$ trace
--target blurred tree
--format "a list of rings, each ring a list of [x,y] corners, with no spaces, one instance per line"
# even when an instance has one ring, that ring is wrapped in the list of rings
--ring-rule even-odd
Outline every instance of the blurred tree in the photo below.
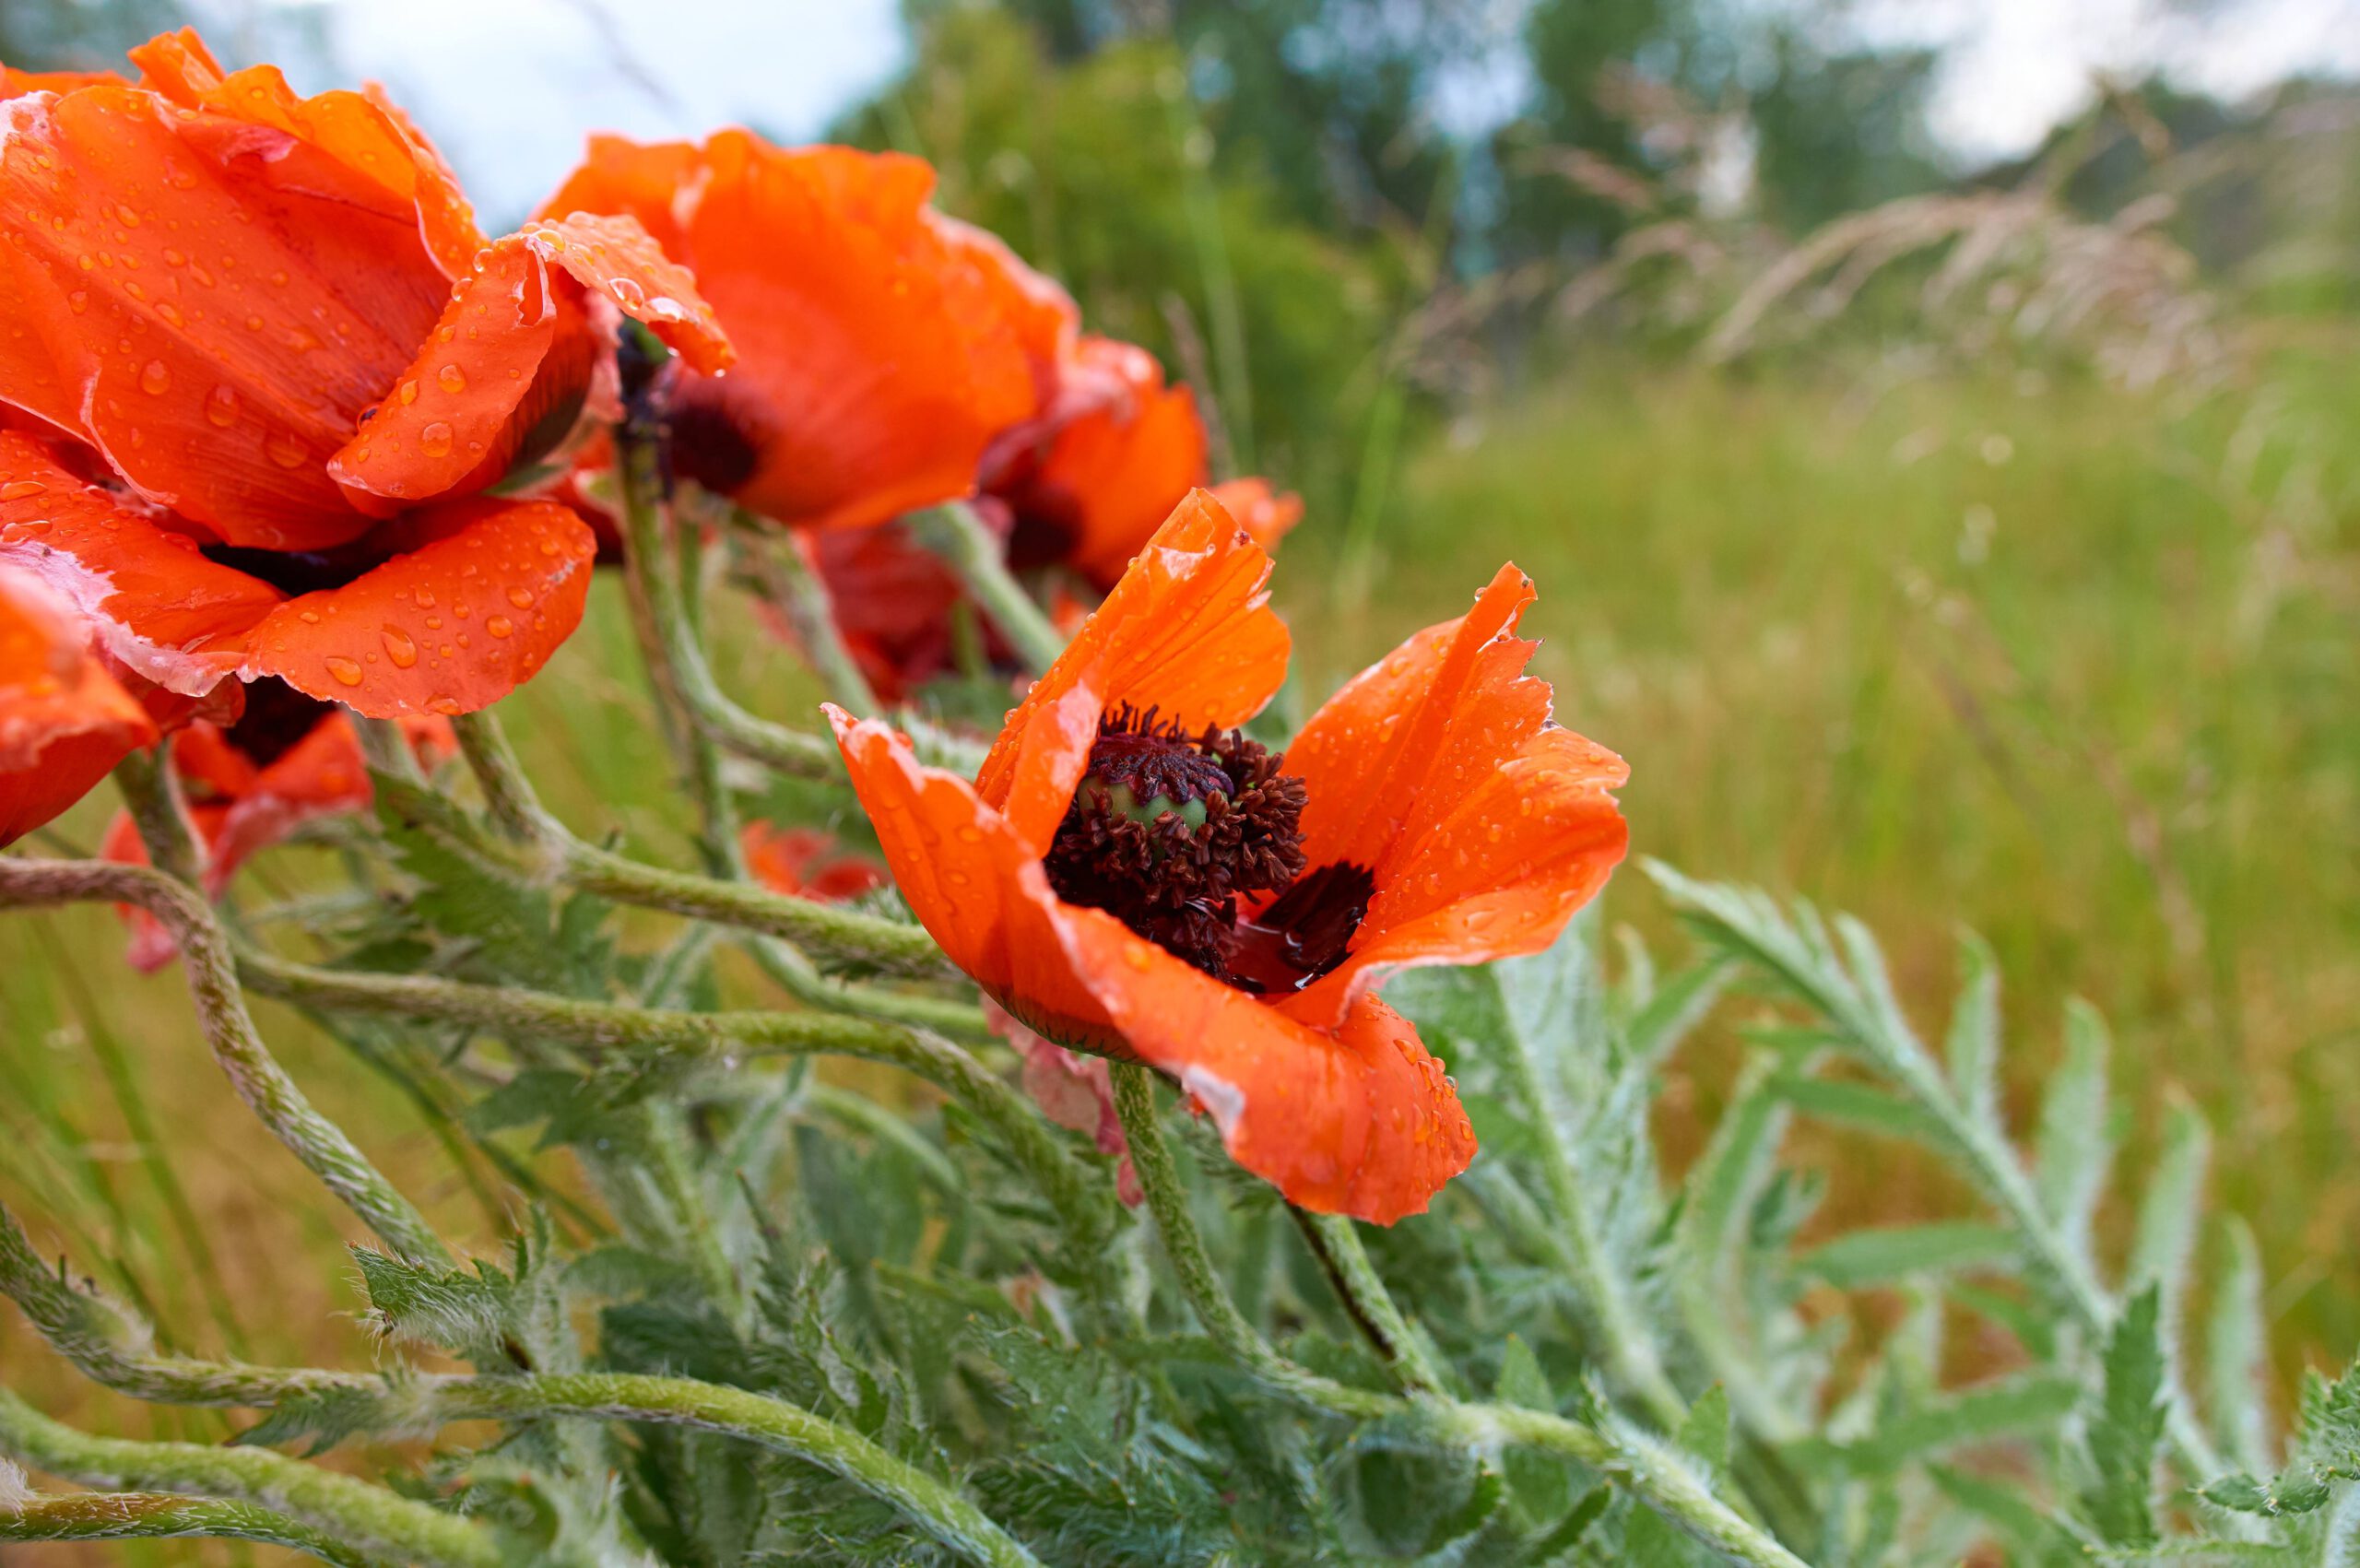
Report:
[[[6,0],[0,6],[0,62],[29,70],[120,68],[124,50],[185,19],[171,0]]]
[[[1768,40],[1768,79],[1748,92],[1746,107],[1753,137],[1753,184],[1762,215],[1789,233],[1800,234],[1841,215],[1939,187],[1946,178],[1925,116],[1939,55],[1931,50],[1823,52],[1794,29],[1778,29]]]

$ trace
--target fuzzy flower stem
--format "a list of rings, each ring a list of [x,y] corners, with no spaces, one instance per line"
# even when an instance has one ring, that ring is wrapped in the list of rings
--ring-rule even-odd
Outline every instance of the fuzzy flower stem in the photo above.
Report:
[[[171,763],[170,742],[144,751],[133,751],[116,765],[113,777],[154,867],[181,882],[194,887],[200,882],[206,855],[191,827]]]
[[[583,1417],[685,1426],[738,1438],[816,1464],[893,1506],[937,1542],[985,1568],[1040,1568],[1039,1560],[953,1487],[894,1456],[857,1432],[780,1400],[736,1388],[679,1378],[615,1373],[578,1373],[460,1380],[437,1391],[438,1412],[447,1420]]]
[[[1045,672],[1064,650],[1066,641],[1009,572],[1002,544],[967,502],[955,501],[909,514],[905,522],[914,538],[947,564],[1006,638],[1028,668],[1037,674]]]
[[[528,854],[513,870],[529,880],[563,883],[602,898],[763,934],[899,974],[937,975],[948,973],[947,960],[921,928],[745,884],[651,866],[582,841],[541,807],[495,716],[479,712],[453,721],[464,756],[476,775],[494,819]],[[466,828],[429,792],[384,787],[384,803],[419,825],[466,837]]]
[[[146,1491],[87,1492],[35,1497],[15,1505],[0,1501],[0,1542],[45,1543],[150,1539],[236,1539],[290,1549],[340,1568],[383,1568],[385,1560],[356,1550],[280,1513],[238,1501]]]
[[[228,1448],[187,1443],[145,1443],[89,1436],[50,1420],[5,1389],[0,1389],[0,1450],[42,1471],[90,1486],[161,1491],[242,1503],[277,1513],[370,1553],[430,1568],[501,1568],[506,1559],[490,1536],[466,1521],[387,1490],[262,1448]]]
[[[665,544],[656,448],[625,426],[616,430],[626,548],[626,570],[635,615],[644,618],[643,634],[664,652],[664,668],[660,674],[695,725],[725,749],[797,777],[841,777],[842,762],[834,746],[820,736],[792,729],[747,712],[722,691],[695,641],[687,635],[678,595],[671,590],[661,564]]]
[[[1291,1209],[1298,1226],[1356,1325],[1393,1366],[1406,1393],[1440,1394],[1447,1390],[1447,1378],[1432,1356],[1424,1338],[1399,1309],[1368,1256],[1354,1223],[1347,1217],[1316,1213],[1297,1208]]]
[[[1233,1361],[1277,1392],[1310,1407],[1358,1420],[1382,1419],[1434,1443],[1490,1452],[1513,1444],[1557,1454],[1611,1477],[1677,1527],[1733,1562],[1763,1568],[1808,1568],[1797,1557],[1713,1494],[1690,1462],[1602,1410],[1597,1424],[1587,1424],[1546,1412],[1422,1395],[1406,1398],[1350,1386],[1311,1372],[1282,1356],[1241,1315],[1219,1278],[1188,1208],[1188,1197],[1157,1120],[1151,1072],[1138,1064],[1115,1063],[1112,1073],[1115,1102],[1146,1200],[1179,1282],[1208,1335]]]
[[[793,629],[797,643],[831,700],[856,714],[868,715],[879,711],[879,701],[840,631],[830,590],[804,534],[781,530],[734,506],[730,512],[767,597]]]
[[[154,868],[90,862],[0,858],[0,908],[27,908],[97,899],[136,904],[150,913],[171,933],[183,958],[183,968],[207,1044],[239,1095],[284,1145],[398,1256],[412,1262],[447,1267],[451,1256],[417,1208],[396,1189],[342,1130],[317,1111],[266,1046],[247,1009],[230,946],[199,891]]]

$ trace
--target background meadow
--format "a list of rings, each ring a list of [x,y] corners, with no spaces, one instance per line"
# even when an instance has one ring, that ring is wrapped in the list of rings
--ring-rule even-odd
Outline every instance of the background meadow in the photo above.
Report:
[[[1942,135],[1950,58],[1851,9],[1631,0],[1392,6],[1329,0],[1149,6],[1029,0],[1002,8],[913,3],[877,82],[742,117],[925,154],[942,168],[944,206],[988,224],[1072,287],[1094,325],[1154,346],[1218,412],[1232,463],[1302,490],[1309,515],[1280,552],[1276,595],[1296,631],[1298,687],[1317,695],[1414,628],[1456,613],[1503,559],[1540,586],[1530,618],[1563,718],[1628,757],[1634,852],[1861,914],[1887,943],[1906,1007],[1938,1030],[1964,925],[1989,939],[2007,982],[2009,1098],[2021,1114],[2055,1058],[2066,998],[2094,1001],[2112,1020],[2124,1168],[2136,1173],[2175,1105],[2200,1106],[2216,1129],[2212,1198],[2254,1229],[2278,1396],[2360,1341],[2359,1194],[2348,1156],[2360,1134],[2360,91],[2317,67],[2230,102],[2133,54],[2006,158]],[[0,1199],[78,1236],[77,1256],[153,1313],[260,1359],[366,1363],[337,1216],[240,1108],[201,1047],[178,974],[133,975],[111,914],[87,908],[0,921]],[[602,583],[582,634],[504,711],[550,804],[575,827],[677,856],[690,830],[681,793],[643,745],[647,699],[615,584]],[[498,1205],[419,1079],[273,1004],[256,1003],[265,1031],[296,1077],[461,1239],[489,1246]],[[1798,1134],[1831,1189],[1821,1227],[1941,1216],[1961,1199],[1948,1177],[1873,1138]],[[299,86],[383,71],[349,6],[233,6],[223,52],[290,60]],[[96,63],[180,13],[139,3],[8,0],[0,58],[26,65]],[[0,1369],[53,1414],[102,1430],[218,1437],[228,1424],[95,1395],[0,1314]],[[549,6],[599,103],[686,101],[660,61],[632,52],[639,6]],[[1676,1168],[1728,1100],[1740,999],[1672,1060],[1657,1129]],[[746,613],[717,615],[724,684],[767,714],[794,714],[814,693]],[[279,850],[244,877],[249,904],[331,885],[334,844]],[[1636,867],[1617,877],[1603,913],[1674,953],[1687,941]],[[449,102],[420,107],[468,176],[496,148]],[[115,805],[102,791],[51,833],[53,845],[92,847]],[[2226,40],[2280,22],[2229,4],[2199,18]],[[1877,1320],[1879,1296],[1829,1293],[1818,1311]]]

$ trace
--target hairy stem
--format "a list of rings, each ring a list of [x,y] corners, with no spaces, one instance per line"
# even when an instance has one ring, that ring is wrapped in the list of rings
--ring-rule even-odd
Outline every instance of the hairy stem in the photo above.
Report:
[[[148,1443],[94,1437],[50,1420],[5,1389],[0,1389],[0,1451],[42,1471],[90,1486],[170,1492],[244,1503],[289,1516],[311,1528],[388,1558],[434,1568],[502,1568],[507,1558],[490,1536],[466,1521],[387,1490],[262,1448],[227,1448],[186,1443]]]
[[[0,1541],[39,1543],[193,1539],[236,1539],[290,1549],[341,1568],[384,1568],[385,1560],[352,1548],[283,1514],[245,1503],[209,1497],[184,1497],[160,1492],[89,1492],[34,1497],[14,1503],[0,1499]]]
[[[1352,1220],[1341,1216],[1314,1213],[1298,1208],[1290,1209],[1298,1226],[1345,1306],[1363,1334],[1393,1367],[1406,1393],[1436,1395],[1446,1390],[1446,1376],[1432,1358],[1426,1341],[1399,1309],[1368,1256]]]
[[[950,567],[1025,664],[1035,674],[1046,671],[1064,649],[1066,642],[1009,570],[1002,544],[968,503],[952,501],[909,515],[905,522],[915,538]]]
[[[879,712],[879,701],[840,631],[831,593],[805,534],[767,525],[741,509],[731,510],[768,601],[784,616],[829,699],[856,714],[867,715]]]
[[[238,1093],[280,1142],[375,1232],[395,1255],[412,1262],[448,1267],[451,1256],[419,1212],[336,1125],[317,1112],[266,1046],[246,1007],[230,947],[201,894],[184,883],[148,867],[0,858],[0,907],[37,907],[101,899],[137,905],[151,914],[171,933],[183,956],[183,970],[208,1046]]]

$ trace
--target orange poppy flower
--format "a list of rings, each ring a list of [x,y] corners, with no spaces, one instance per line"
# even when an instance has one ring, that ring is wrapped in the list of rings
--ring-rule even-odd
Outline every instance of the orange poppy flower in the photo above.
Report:
[[[545,210],[630,214],[693,270],[741,357],[726,381],[690,371],[676,387],[671,407],[677,471],[774,521],[814,527],[859,526],[969,494],[1019,431],[1059,407],[1079,319],[1070,300],[985,233],[944,218],[929,206],[935,173],[918,159],[832,147],[780,147],[745,130],[726,129],[701,144],[644,145],[601,136]]]
[[[886,870],[871,857],[844,850],[830,834],[813,828],[781,828],[767,822],[753,820],[741,829],[740,844],[749,871],[758,881],[775,891],[829,902],[844,902],[886,885]]]
[[[248,686],[242,713],[231,724],[196,720],[177,735],[171,758],[205,853],[204,888],[218,900],[244,861],[319,818],[370,810],[374,799],[367,762],[350,716],[339,706],[313,698],[273,678]],[[177,949],[167,929],[143,909],[117,906],[132,933],[129,961],[145,972],[171,961]],[[457,750],[450,721],[431,713],[398,720],[415,755],[429,769]],[[100,850],[106,859],[145,865],[148,857],[131,817],[123,812],[112,823]]]
[[[693,363],[718,370],[728,350],[689,279],[627,218],[545,221],[488,245],[442,158],[376,89],[297,97],[272,66],[224,74],[192,30],[134,50],[137,87],[103,78],[12,96],[0,159],[0,315],[33,328],[0,336],[0,400],[88,446],[129,493],[100,505],[77,483],[68,515],[16,507],[0,553],[41,552],[52,579],[79,577],[73,597],[112,596],[169,619],[190,594],[208,601],[201,644],[178,675],[270,676],[376,716],[480,708],[534,672],[579,619],[590,540],[584,524],[549,502],[478,497],[519,459],[554,444],[589,398],[619,311],[646,321]],[[58,489],[58,454],[10,444],[0,500]],[[155,579],[136,595],[122,586],[119,550]]]
[[[77,803],[130,751],[155,743],[159,733],[154,720],[93,657],[83,628],[68,605],[29,574],[0,567],[0,848],[49,821]]]
[[[1120,393],[1060,425],[1044,438],[1031,463],[1016,466],[994,491],[1013,515],[1009,560],[1019,571],[1066,565],[1102,591],[1113,584],[1170,512],[1192,489],[1208,485],[1207,435],[1188,386],[1166,386],[1162,368],[1145,349],[1112,338],[1085,336],[1078,359]],[[1238,521],[1267,549],[1302,515],[1298,498],[1273,495],[1266,480],[1236,480],[1216,491]]]
[[[1210,495],[1197,491],[1182,502],[1009,720],[974,783],[919,762],[906,739],[884,724],[829,709],[851,776],[905,900],[949,955],[1018,1020],[1063,1046],[1137,1058],[1176,1079],[1214,1117],[1233,1157],[1304,1207],[1386,1222],[1419,1210],[1474,1154],[1473,1134],[1452,1087],[1410,1025],[1374,995],[1382,974],[1402,965],[1469,962],[1536,950],[1551,942],[1623,855],[1627,831],[1611,795],[1628,772],[1616,756],[1551,722],[1549,686],[1522,673],[1534,645],[1513,634],[1533,589],[1504,566],[1465,616],[1417,634],[1329,700],[1280,758],[1237,733],[1281,682],[1290,638],[1267,601],[1268,557]]]

